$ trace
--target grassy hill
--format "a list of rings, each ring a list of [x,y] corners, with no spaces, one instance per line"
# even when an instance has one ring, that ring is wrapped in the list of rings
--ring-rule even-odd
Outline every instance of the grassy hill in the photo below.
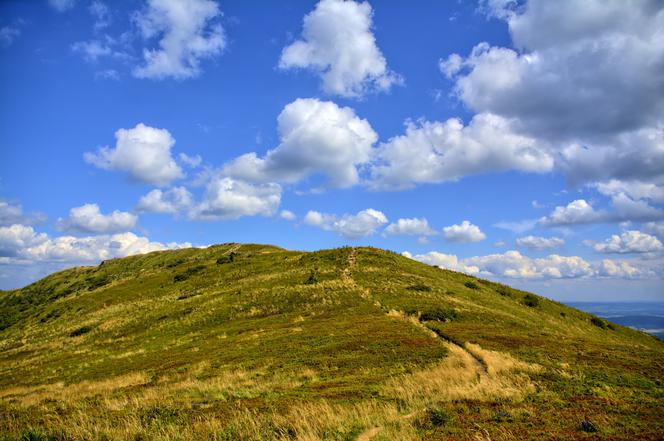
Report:
[[[461,440],[590,439],[662,439],[664,394],[664,343],[648,335],[622,327],[552,301],[502,285],[419,263],[391,252],[370,248],[345,248],[308,253],[260,245],[225,244],[207,248],[159,252],[107,261],[96,267],[82,267],[59,272],[22,289],[0,294],[0,439],[263,440],[362,440],[457,439]],[[585,415],[594,423],[596,434],[580,429]]]

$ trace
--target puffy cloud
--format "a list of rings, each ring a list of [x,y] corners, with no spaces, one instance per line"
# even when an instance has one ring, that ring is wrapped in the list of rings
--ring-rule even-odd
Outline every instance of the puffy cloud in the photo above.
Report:
[[[0,227],[0,258],[5,257],[0,262],[6,264],[31,264],[41,262],[59,262],[73,264],[94,262],[111,258],[120,257],[167,249],[190,247],[190,243],[169,243],[151,242],[148,238],[139,236],[129,232],[118,234],[81,237],[67,236],[62,236],[51,238],[46,233],[36,233],[32,227],[17,224],[10,227]]]
[[[321,76],[323,90],[327,93],[348,97],[359,97],[371,91],[386,91],[402,81],[399,76],[388,69],[386,60],[377,46],[372,31],[372,8],[368,2],[358,3],[354,1],[338,0],[321,0],[312,11],[304,17],[303,24],[302,40],[298,40],[283,49],[278,67],[285,69],[300,68],[311,69]]]
[[[202,201],[190,210],[188,217],[199,220],[211,220],[234,219],[244,216],[253,216],[260,215],[269,216],[274,214],[280,205],[281,197],[281,187],[277,184],[272,183],[264,184],[254,184],[226,177],[213,177],[207,185],[206,194]]]
[[[140,199],[137,205],[136,210],[140,212],[165,213],[177,213],[188,209],[193,206],[194,202],[192,194],[184,187],[175,187],[165,191],[158,189],[154,189]]]
[[[558,248],[564,245],[565,243],[564,239],[557,237],[551,237],[547,238],[530,235],[525,237],[517,238],[516,243],[518,246],[538,250],[549,249],[554,248]]]
[[[533,259],[516,251],[510,251],[500,254],[495,254],[459,259],[455,256],[433,251],[425,254],[413,255],[406,252],[402,254],[415,260],[449,269],[487,277],[539,280],[560,279],[609,277],[614,278],[634,278],[652,276],[650,271],[638,269],[628,261],[604,260],[596,262],[588,262],[577,256],[562,256],[553,254],[543,258]]]
[[[522,9],[512,10],[494,7],[492,11],[507,22],[514,44],[521,52],[482,43],[475,47],[469,57],[461,60],[456,56],[448,58],[446,75],[455,77],[457,92],[463,101],[478,112],[493,112],[506,116],[518,117],[530,131],[551,134],[609,133],[640,128],[658,121],[664,107],[660,61],[664,53],[664,21],[663,6],[658,1],[647,1],[637,4],[617,0],[608,2],[597,0],[586,1],[581,6],[576,0],[565,0],[552,4],[544,0],[529,0]]]
[[[20,36],[21,32],[19,28],[15,26],[8,25],[0,28],[0,43],[3,47],[7,47],[11,45],[14,41],[14,40]]]
[[[539,221],[539,224],[545,226],[556,226],[586,224],[597,223],[612,223],[630,221],[650,221],[664,219],[664,211],[651,206],[646,202],[642,200],[633,200],[624,193],[620,193],[611,198],[612,211],[596,210],[585,200],[581,199],[571,202],[566,206],[557,206],[549,216],[542,217]]]
[[[137,181],[163,186],[174,180],[184,176],[183,172],[171,155],[171,149],[176,142],[168,130],[154,128],[140,123],[131,129],[120,129],[115,133],[116,141],[116,148],[102,147],[96,153],[86,152],[84,156],[85,161],[105,170],[118,170],[127,172],[130,178]]]
[[[279,218],[280,217],[283,219],[290,221],[294,221],[297,217],[292,211],[288,210],[281,210],[279,214]]]
[[[664,162],[664,132],[661,127],[664,114],[664,80],[661,74],[664,51],[664,4],[654,0],[636,2],[591,0],[582,2],[567,0],[552,3],[545,0],[530,0],[518,6],[512,1],[490,1],[484,5],[492,15],[507,22],[515,48],[493,47],[486,43],[479,43],[466,58],[454,53],[441,63],[441,72],[454,80],[456,93],[462,102],[477,113],[491,113],[514,120],[515,129],[549,147],[558,159],[558,165],[572,183],[603,181],[612,179],[649,181],[664,176],[664,169],[658,165]]]
[[[63,12],[73,8],[77,0],[49,0],[49,4],[55,9],[59,12]]]
[[[664,222],[649,222],[645,224],[644,225],[644,230],[649,233],[653,234],[663,239],[664,239]]]
[[[550,171],[554,165],[553,157],[539,146],[534,138],[521,135],[513,130],[511,121],[494,114],[486,113],[475,115],[466,127],[459,119],[454,118],[441,122],[422,121],[418,123],[408,122],[406,126],[406,133],[392,138],[380,146],[376,154],[375,163],[371,169],[371,186],[380,189],[394,189],[407,188],[420,183],[432,183],[455,180],[465,176],[490,172],[517,170],[541,173]]]
[[[579,199],[571,202],[566,206],[557,206],[549,216],[541,218],[539,223],[543,225],[559,225],[582,224],[597,222],[603,218],[603,215],[595,210],[588,202],[583,199]]]
[[[358,118],[351,108],[338,106],[332,102],[313,99],[298,99],[285,107],[278,118],[278,128],[280,139],[280,144],[261,158],[254,153],[242,155],[224,166],[223,171],[224,175],[253,182],[295,182],[313,174],[322,173],[328,177],[332,186],[345,187],[355,184],[359,181],[357,166],[369,160],[372,147],[378,137],[366,120]]]
[[[43,213],[33,213],[29,215],[24,215],[21,204],[12,203],[2,199],[0,199],[0,226],[10,226],[14,224],[24,224],[28,225],[36,223],[42,222],[47,218]]]
[[[395,235],[407,235],[428,236],[437,234],[435,230],[430,227],[426,218],[418,219],[420,218],[401,218],[395,223],[388,225],[385,230],[385,233]]]
[[[125,232],[135,227],[138,217],[133,214],[116,210],[111,213],[106,215],[101,213],[98,204],[85,204],[82,206],[70,209],[68,218],[65,219],[59,218],[57,224],[58,229],[82,233],[110,233]]]
[[[622,233],[621,235],[613,235],[608,239],[601,243],[596,244],[592,247],[596,252],[603,253],[617,253],[621,254],[628,253],[642,253],[660,251],[664,249],[662,243],[654,236],[635,230],[631,230]]]
[[[201,72],[200,64],[203,59],[210,58],[220,54],[226,46],[226,40],[222,27],[217,21],[221,14],[217,2],[210,0],[148,0],[148,5],[143,11],[134,15],[134,19],[145,39],[159,38],[159,47],[155,49],[143,49],[144,64],[134,69],[133,74],[139,78],[162,79],[166,78],[185,79],[198,76]]]
[[[602,194],[609,196],[617,195],[623,193],[633,200],[646,199],[658,202],[664,202],[664,183],[645,182],[637,181],[624,181],[613,179],[608,181],[596,183],[593,186]]]
[[[322,213],[315,211],[309,211],[305,216],[303,220],[304,224],[317,227],[327,231],[334,231],[349,239],[357,239],[375,233],[377,229],[388,222],[387,217],[380,211],[369,208],[361,211],[354,215],[347,214],[341,217],[334,215]]]
[[[486,235],[482,232],[478,226],[474,225],[465,219],[461,224],[457,224],[446,227],[443,228],[443,235],[447,241],[461,243],[478,242],[486,239]]]
[[[201,164],[202,160],[201,156],[199,155],[190,156],[184,153],[179,153],[179,155],[178,156],[181,162],[192,168],[196,168],[197,167]]]

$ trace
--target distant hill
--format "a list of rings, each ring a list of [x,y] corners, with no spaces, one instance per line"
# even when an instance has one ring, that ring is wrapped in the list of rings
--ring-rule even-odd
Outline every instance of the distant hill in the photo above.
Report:
[[[201,440],[410,440],[535,440],[548,439],[657,440],[664,434],[664,342],[542,297],[470,276],[429,266],[387,251],[370,248],[345,248],[315,252],[290,251],[265,245],[225,244],[207,248],[156,252],[59,272],[24,288],[0,293],[0,440]]]

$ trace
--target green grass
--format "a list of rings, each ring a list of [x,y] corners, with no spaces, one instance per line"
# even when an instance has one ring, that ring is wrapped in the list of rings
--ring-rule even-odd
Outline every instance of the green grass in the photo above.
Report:
[[[387,251],[370,248],[345,248],[308,253],[260,245],[224,244],[207,248],[159,252],[108,261],[97,267],[74,268],[50,276],[23,289],[0,293],[0,434],[0,439],[301,439],[355,439],[373,427],[376,439],[592,439],[658,439],[664,428],[660,410],[664,401],[664,343],[649,336],[605,321],[553,301],[492,282],[425,265]],[[466,343],[477,344],[496,358],[469,357],[461,368],[478,372],[461,391],[427,394],[417,390],[418,401],[393,395],[390,384],[411,378],[434,378],[426,374],[460,354]],[[579,429],[585,414],[600,430],[591,436]],[[502,396],[489,386],[511,384],[519,393]],[[492,376],[485,373],[515,361],[538,369],[511,367]],[[489,394],[474,393],[475,382],[484,382]]]

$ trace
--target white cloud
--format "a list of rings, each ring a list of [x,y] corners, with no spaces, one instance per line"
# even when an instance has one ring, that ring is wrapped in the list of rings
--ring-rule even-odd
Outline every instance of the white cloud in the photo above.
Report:
[[[85,204],[82,206],[70,209],[68,218],[64,219],[60,218],[57,222],[57,229],[81,233],[110,233],[125,232],[130,230],[135,227],[138,217],[131,213],[116,210],[108,214],[101,214],[98,204]]]
[[[388,225],[385,230],[385,233],[395,235],[407,235],[426,236],[437,235],[436,231],[430,227],[426,218],[418,219],[420,218],[401,218],[395,223]]]
[[[549,249],[562,247],[565,243],[564,239],[557,237],[550,237],[548,238],[530,235],[522,238],[517,238],[516,243],[519,247],[525,247],[530,249],[539,250]]]
[[[175,144],[175,140],[167,130],[150,127],[140,123],[131,129],[120,129],[115,133],[116,141],[116,148],[102,147],[95,153],[87,152],[84,156],[85,161],[105,170],[118,170],[127,172],[132,180],[163,186],[174,180],[185,176],[171,155],[171,148]]]
[[[296,182],[312,174],[323,173],[328,177],[333,187],[347,187],[359,182],[357,166],[368,161],[372,147],[378,137],[366,120],[358,118],[351,108],[338,106],[332,102],[313,99],[298,99],[285,106],[278,118],[278,128],[280,139],[280,144],[261,158],[254,153],[242,155],[224,166],[223,171],[224,175],[253,182]]]
[[[77,0],[49,0],[49,4],[55,9],[59,12],[63,12],[73,8]]]
[[[178,157],[179,157],[180,161],[185,164],[191,168],[196,168],[201,165],[202,159],[200,155],[198,155],[190,156],[184,153],[179,153]]]
[[[226,46],[226,39],[222,27],[217,21],[222,14],[216,2],[209,0],[148,0],[148,5],[145,10],[134,15],[134,19],[145,39],[159,38],[158,49],[143,49],[144,64],[134,69],[133,74],[139,78],[162,79],[166,78],[185,79],[198,76],[201,72],[200,61],[219,55]]]
[[[637,181],[624,181],[613,179],[608,181],[592,184],[602,194],[608,196],[614,196],[623,193],[634,200],[645,199],[651,200],[657,202],[664,202],[664,183],[645,182]]]
[[[553,167],[553,158],[544,150],[540,148],[534,138],[520,135],[513,130],[511,121],[496,115],[486,113],[475,115],[466,127],[459,119],[454,118],[441,122],[422,121],[418,123],[408,122],[406,126],[406,133],[395,137],[382,144],[376,153],[376,160],[371,169],[371,186],[378,189],[395,189],[408,188],[420,183],[433,183],[456,180],[465,176],[491,172],[517,170],[540,173],[550,171]]]
[[[2,199],[0,199],[0,226],[9,226],[15,224],[23,224],[28,225],[42,222],[46,220],[46,216],[41,213],[33,213],[29,215],[24,215],[21,204],[12,203]]]
[[[649,222],[645,224],[644,225],[644,230],[649,233],[653,234],[659,237],[660,238],[664,239],[664,222]]]
[[[631,230],[622,233],[621,235],[613,235],[608,239],[601,243],[596,244],[592,247],[596,252],[603,253],[616,253],[620,254],[629,253],[642,253],[662,251],[664,247],[660,241],[654,236],[635,230]]]
[[[100,0],[93,0],[90,4],[88,8],[91,15],[95,18],[94,28],[95,32],[101,30],[107,27],[110,23],[110,11],[108,7],[105,3]]]
[[[21,32],[19,28],[15,26],[8,25],[0,28],[0,44],[5,47],[10,46],[14,41],[14,40],[20,36]]]
[[[543,225],[560,225],[583,224],[598,222],[603,218],[603,215],[595,210],[588,202],[583,199],[579,199],[571,202],[566,206],[557,206],[549,216],[541,218],[539,223]]]
[[[185,187],[175,187],[165,191],[158,189],[151,190],[147,195],[141,197],[135,209],[140,212],[163,213],[170,213],[174,214],[190,208],[194,205],[193,196]]]
[[[479,113],[492,113],[514,121],[515,130],[536,139],[558,159],[558,167],[565,172],[572,183],[603,181],[612,179],[649,181],[664,176],[664,137],[662,122],[664,115],[664,90],[661,73],[661,61],[664,57],[664,4],[654,1],[635,2],[591,0],[580,3],[575,0],[530,0],[517,5],[511,1],[491,1],[484,5],[492,15],[507,22],[515,49],[478,44],[466,58],[455,53],[440,63],[443,73],[455,81],[456,94],[465,105]]]
[[[651,206],[646,202],[642,200],[633,200],[624,193],[612,196],[611,201],[612,211],[600,210],[596,210],[588,202],[583,199],[576,200],[571,202],[566,206],[558,206],[547,216],[543,217],[539,220],[539,224],[545,226],[556,226],[601,223],[611,223],[635,221],[643,222],[664,219],[664,211]]]
[[[313,70],[321,76],[323,91],[345,97],[360,97],[371,91],[388,91],[393,84],[398,84],[402,81],[399,76],[388,69],[386,61],[376,43],[372,30],[372,8],[368,2],[358,3],[354,1],[336,0],[321,0],[312,12],[304,16],[302,38],[283,49],[278,66],[283,69],[303,68]]]
[[[388,222],[387,217],[380,211],[369,208],[361,211],[354,215],[347,214],[341,217],[334,215],[322,213],[315,211],[309,211],[305,216],[303,220],[304,224],[317,227],[327,231],[334,231],[349,239],[356,239],[373,234],[382,226]]]
[[[500,254],[495,254],[459,259],[455,256],[433,251],[425,254],[413,255],[406,252],[402,254],[415,260],[453,270],[486,277],[540,280],[558,279],[610,277],[615,278],[634,278],[652,276],[651,272],[638,269],[628,261],[604,260],[596,262],[588,262],[577,256],[562,256],[553,254],[543,258],[533,259],[516,251],[510,251]]]
[[[193,207],[189,213],[189,218],[200,220],[212,220],[235,219],[244,216],[254,216],[258,215],[269,216],[274,215],[280,205],[281,197],[281,187],[277,184],[272,183],[264,184],[254,184],[226,177],[213,177],[207,185],[206,195],[201,202]]]
[[[35,232],[32,227],[21,225],[14,225],[10,227],[0,227],[0,257],[6,257],[1,262],[5,264],[32,264],[40,262],[86,263],[160,250],[191,247],[190,243],[167,243],[151,242],[148,238],[139,236],[129,232],[118,234],[81,237],[65,236],[50,238],[47,234]]]
[[[297,217],[292,211],[288,210],[281,210],[279,214],[279,216],[283,219],[290,221],[294,221]]]
[[[93,63],[98,61],[100,58],[110,56],[114,54],[113,49],[106,43],[99,40],[92,40],[88,41],[82,41],[73,43],[71,47],[73,52],[82,54],[82,55],[85,60]]]
[[[443,228],[443,235],[447,241],[461,243],[478,242],[486,239],[486,235],[482,232],[478,226],[472,224],[465,219],[461,224],[457,224],[446,227]]]

